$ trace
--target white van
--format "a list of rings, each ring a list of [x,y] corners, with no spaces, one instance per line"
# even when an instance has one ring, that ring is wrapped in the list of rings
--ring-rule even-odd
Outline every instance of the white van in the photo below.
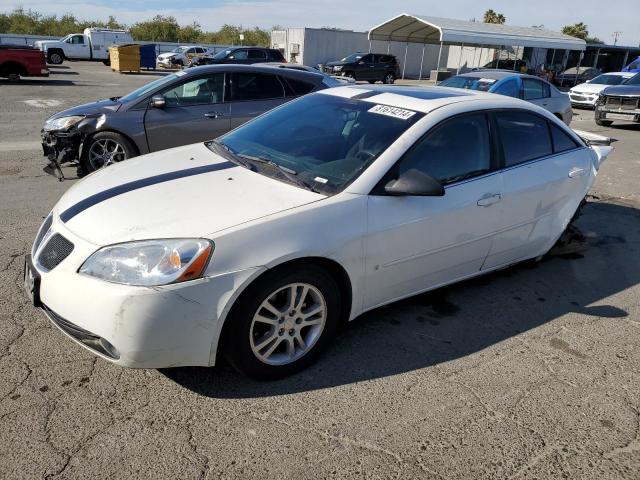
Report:
[[[65,59],[74,60],[89,60],[102,61],[107,64],[109,60],[109,46],[116,44],[124,44],[133,43],[133,39],[129,31],[97,28],[86,28],[82,34],[70,34],[59,40],[55,40],[35,41],[34,46],[44,52],[48,62],[52,64],[61,64]]]

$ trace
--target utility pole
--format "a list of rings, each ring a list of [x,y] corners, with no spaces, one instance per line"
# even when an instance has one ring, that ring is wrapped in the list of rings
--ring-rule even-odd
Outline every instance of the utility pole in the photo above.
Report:
[[[613,33],[614,41],[614,46],[617,45],[618,38],[621,33],[624,33],[620,31],[616,31]]]

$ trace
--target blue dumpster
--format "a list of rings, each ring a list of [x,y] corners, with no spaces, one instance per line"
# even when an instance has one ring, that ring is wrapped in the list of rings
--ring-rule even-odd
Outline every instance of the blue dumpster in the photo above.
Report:
[[[155,70],[156,68],[156,44],[145,44],[140,46],[140,67]]]

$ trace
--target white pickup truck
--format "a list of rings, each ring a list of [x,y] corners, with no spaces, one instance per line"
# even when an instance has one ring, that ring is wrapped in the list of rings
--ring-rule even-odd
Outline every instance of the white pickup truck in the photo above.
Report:
[[[86,28],[82,34],[71,34],[59,40],[47,40],[34,42],[34,47],[42,50],[45,54],[48,63],[57,65],[63,63],[64,59],[75,60],[89,60],[102,61],[107,65],[109,62],[109,47],[114,44],[124,44],[133,43],[133,39],[129,31],[123,30],[116,30],[96,28]]]

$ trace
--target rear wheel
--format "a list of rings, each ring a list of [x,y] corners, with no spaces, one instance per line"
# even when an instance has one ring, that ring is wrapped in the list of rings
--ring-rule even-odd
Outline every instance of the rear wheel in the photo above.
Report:
[[[120,162],[137,155],[135,147],[126,137],[114,132],[101,132],[90,138],[83,147],[80,163],[85,173],[89,173],[101,168]]]
[[[393,84],[395,81],[395,75],[391,72],[387,72],[384,77],[383,79],[383,83],[386,84]]]
[[[258,380],[270,380],[284,377],[298,372],[314,361],[334,336],[340,315],[340,291],[335,281],[324,269],[310,265],[286,271],[276,270],[266,274],[249,287],[237,301],[227,321],[221,343],[221,349],[228,360],[239,372]]]
[[[64,55],[58,50],[48,51],[48,63],[56,65],[62,64],[64,59]]]

